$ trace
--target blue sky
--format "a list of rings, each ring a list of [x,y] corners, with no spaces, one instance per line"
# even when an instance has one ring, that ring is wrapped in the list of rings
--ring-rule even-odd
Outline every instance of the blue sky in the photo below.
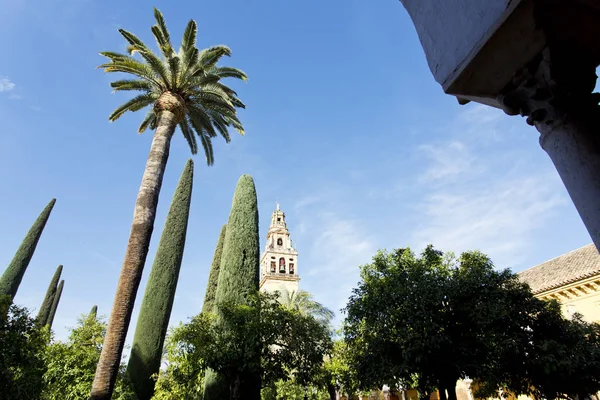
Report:
[[[125,43],[116,30],[122,26],[151,44],[152,5],[162,9],[177,46],[185,24],[191,17],[198,22],[200,47],[226,43],[234,52],[226,63],[246,70],[249,82],[233,84],[248,107],[241,115],[248,135],[215,145],[215,167],[206,167],[202,156],[196,157],[195,185],[186,248],[171,324],[183,321],[200,311],[212,255],[221,225],[226,223],[237,178],[246,172],[254,177],[258,192],[263,242],[276,200],[281,204],[298,249],[301,286],[337,312],[358,280],[359,265],[368,262],[377,249],[411,246],[418,251],[430,242],[442,250],[461,251],[475,248],[489,254],[498,266],[518,271],[591,242],[548,157],[538,145],[538,133],[520,118],[474,104],[461,106],[433,80],[412,24],[398,0],[372,1],[347,0],[176,2],[69,0],[12,0],[0,8],[0,188],[0,265],[7,265],[34,219],[53,196],[57,203],[15,301],[37,310],[57,264],[64,264],[65,289],[54,325],[57,337],[64,338],[78,316],[97,304],[102,315],[109,313],[131,223],[134,203],[152,136],[135,134],[142,115],[129,114],[111,124],[106,116],[128,96],[111,94],[109,83],[114,77],[94,68],[104,60],[97,53],[103,50],[123,51]],[[141,298],[172,194],[190,150],[179,132],[174,140],[164,182],[152,244],[130,330],[131,339]]]

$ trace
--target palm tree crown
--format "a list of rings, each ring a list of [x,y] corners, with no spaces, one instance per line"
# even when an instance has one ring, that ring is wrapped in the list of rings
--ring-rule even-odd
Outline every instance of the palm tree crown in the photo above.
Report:
[[[279,300],[282,305],[296,310],[305,315],[309,315],[311,316],[325,325],[329,325],[334,316],[334,312],[314,299],[311,293],[302,290],[290,291],[283,287],[283,291],[279,292]]]
[[[197,134],[204,150],[208,165],[212,165],[214,161],[211,139],[220,134],[228,143],[230,140],[227,127],[233,126],[243,136],[244,129],[237,116],[237,108],[246,108],[238,98],[236,92],[221,82],[223,78],[231,77],[247,81],[247,74],[236,68],[216,66],[221,57],[231,55],[230,49],[222,44],[199,51],[196,46],[197,26],[193,19],[189,22],[184,32],[181,46],[178,52],[174,51],[164,19],[160,11],[155,8],[154,15],[157,23],[151,29],[163,57],[158,56],[133,34],[123,29],[118,30],[129,44],[128,51],[129,55],[112,52],[100,52],[102,56],[109,58],[109,62],[98,66],[106,72],[121,72],[133,75],[138,79],[117,80],[110,84],[114,91],[138,91],[142,93],[121,105],[110,115],[109,120],[114,121],[128,111],[137,111],[153,105],[141,124],[138,131],[142,134],[147,128],[156,129],[159,111],[168,110],[174,113],[180,130],[187,141],[193,154],[197,154]],[[133,57],[135,53],[140,54],[142,61]]]

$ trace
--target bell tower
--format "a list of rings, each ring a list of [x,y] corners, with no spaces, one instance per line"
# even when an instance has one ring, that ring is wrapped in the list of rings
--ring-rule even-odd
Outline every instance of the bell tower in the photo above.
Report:
[[[277,202],[276,209],[272,215],[271,223],[267,235],[266,247],[261,259],[261,271],[260,290],[264,292],[272,292],[279,290],[283,287],[290,292],[298,290],[299,277],[297,263],[298,254],[292,243],[285,219],[285,213],[281,211]]]

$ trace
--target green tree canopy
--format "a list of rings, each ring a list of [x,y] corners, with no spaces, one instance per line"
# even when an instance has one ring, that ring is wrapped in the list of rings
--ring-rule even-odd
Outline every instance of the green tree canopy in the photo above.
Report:
[[[244,303],[224,302],[218,304],[219,312],[219,324],[214,315],[202,313],[195,317],[187,324],[181,326],[173,331],[169,338],[169,360],[174,360],[178,365],[170,364],[166,372],[160,376],[157,386],[157,398],[170,399],[164,392],[170,389],[180,390],[185,387],[197,390],[203,370],[208,367],[215,371],[232,383],[230,387],[230,399],[239,399],[242,393],[237,392],[235,377],[248,373],[261,375],[263,386],[272,386],[276,381],[293,379],[300,385],[309,385],[318,373],[325,354],[329,352],[331,344],[328,329],[313,318],[282,306],[273,295],[257,294]],[[259,354],[253,354],[258,347]]]
[[[364,388],[378,388],[385,384],[418,387],[423,396],[438,388],[442,399],[457,397],[454,388],[457,380],[468,376],[478,380],[479,395],[492,396],[500,388],[515,393],[554,398],[559,394],[572,396],[592,393],[600,389],[597,378],[583,371],[583,365],[591,365],[594,373],[598,365],[598,326],[563,319],[558,306],[535,298],[526,284],[521,283],[516,275],[507,270],[497,271],[489,258],[478,252],[465,252],[457,260],[450,254],[443,254],[429,245],[419,257],[407,249],[378,253],[370,264],[361,267],[361,281],[348,302],[344,331],[360,386]],[[568,347],[573,357],[568,357]]]
[[[0,398],[12,399],[35,400],[39,399],[43,386],[42,376],[45,369],[45,365],[43,357],[44,351],[49,338],[49,330],[45,328],[39,329],[34,319],[29,314],[28,309],[12,304],[10,295],[0,295]]]
[[[69,337],[65,342],[57,341],[49,345],[44,355],[46,370],[43,376],[44,382],[44,388],[41,400],[50,400],[61,399],[68,400],[85,399],[89,394],[92,384],[97,363],[99,359],[107,323],[91,314],[80,316],[76,327],[71,330]],[[113,398],[121,400],[133,399],[132,394],[124,378],[124,364],[115,388]]]

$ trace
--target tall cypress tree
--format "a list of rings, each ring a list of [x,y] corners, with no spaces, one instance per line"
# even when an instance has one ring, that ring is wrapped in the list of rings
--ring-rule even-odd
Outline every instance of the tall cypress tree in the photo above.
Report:
[[[62,293],[64,285],[64,280],[61,280],[57,288],[50,311],[46,324],[47,325],[51,328],[52,328],[53,321],[56,313],[57,309]]]
[[[130,358],[127,370],[138,398],[142,400],[150,399],[153,395],[155,383],[151,376],[159,372],[161,356],[171,312],[184,251],[193,182],[193,161],[189,159],[182,174],[175,192],[162,234],[146,288],[138,319]]]
[[[57,199],[52,199],[37,218],[22,242],[11,262],[0,279],[0,295],[8,295],[14,299],[25,272],[30,262],[47,221]]]
[[[258,222],[259,224],[257,198],[254,182],[251,176],[243,175],[238,181],[227,226],[224,242],[215,301],[216,305],[223,302],[247,303],[248,299],[258,291],[259,283],[259,268],[260,256]],[[229,389],[231,383],[211,372],[206,371],[204,400],[222,400],[224,391]],[[240,376],[241,385],[240,392],[244,394],[245,398],[251,400],[260,399],[260,376],[254,375]]]
[[[226,233],[227,224],[224,224],[221,230],[213,258],[205,294],[204,303],[203,302],[202,312],[214,312],[213,307],[216,294],[219,273],[224,241]]]
[[[88,319],[91,320],[95,320],[97,317],[97,305],[94,305],[91,310],[89,314],[88,315]]]
[[[54,298],[62,271],[63,267],[62,265],[59,265],[49,285],[45,296],[36,319],[37,325],[41,327],[46,325],[48,323],[48,319],[53,302]]]

